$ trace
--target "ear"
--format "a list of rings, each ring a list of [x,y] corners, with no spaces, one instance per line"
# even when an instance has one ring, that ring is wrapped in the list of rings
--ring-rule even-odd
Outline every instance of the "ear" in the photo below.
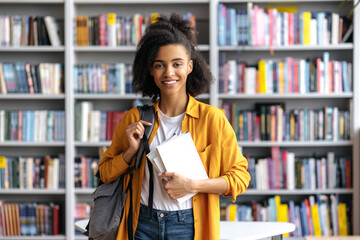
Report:
[[[149,73],[152,77],[153,75],[153,67],[151,65],[149,69]]]
[[[188,66],[188,74],[190,74],[192,72],[193,68],[193,60],[190,60]]]

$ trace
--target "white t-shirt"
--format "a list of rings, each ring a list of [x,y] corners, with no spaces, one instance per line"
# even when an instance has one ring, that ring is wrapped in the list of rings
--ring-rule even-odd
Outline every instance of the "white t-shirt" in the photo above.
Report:
[[[153,208],[159,210],[174,211],[192,208],[192,198],[179,205],[177,201],[170,198],[164,189],[162,181],[154,167],[153,168],[154,185],[153,204]],[[169,117],[162,113],[159,108],[159,115],[160,123],[159,128],[150,146],[150,151],[163,142],[175,134],[177,135],[181,133],[182,131],[181,125],[185,115],[185,113],[174,117]],[[146,161],[145,170],[142,187],[141,194],[141,203],[148,206],[149,186],[149,178],[148,161]]]

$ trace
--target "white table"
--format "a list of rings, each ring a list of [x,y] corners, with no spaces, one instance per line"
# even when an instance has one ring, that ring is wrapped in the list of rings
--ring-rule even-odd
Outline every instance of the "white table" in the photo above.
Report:
[[[252,240],[268,238],[273,239],[282,239],[282,234],[291,232],[295,230],[295,226],[293,223],[283,222],[240,222],[220,221],[220,240]]]
[[[295,230],[295,225],[291,223],[283,222],[240,222],[220,221],[220,240],[252,240],[268,238],[277,239],[282,239],[282,234],[291,232]],[[80,220],[75,222],[75,228],[83,233],[87,230],[85,228],[88,222],[88,218],[84,220]]]

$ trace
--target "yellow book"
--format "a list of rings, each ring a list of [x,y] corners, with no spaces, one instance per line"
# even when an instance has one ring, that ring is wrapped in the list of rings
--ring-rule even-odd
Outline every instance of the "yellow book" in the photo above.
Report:
[[[279,221],[279,213],[280,215],[279,211],[281,203],[281,199],[279,195],[275,195],[277,196],[274,196],[276,208],[277,214],[277,221]]]
[[[310,207],[311,211],[312,218],[314,229],[314,236],[322,236],[322,232],[321,231],[319,215],[318,206],[316,203],[315,205],[314,205]]]
[[[297,13],[297,7],[293,6],[270,6],[266,8],[267,12],[269,9],[275,9],[278,11],[276,12],[281,12],[281,13],[285,12],[292,13]]]
[[[279,93],[284,93],[284,62],[279,62],[279,70],[278,68],[279,74]]]
[[[339,203],[338,206],[338,212],[339,230],[339,235],[342,236],[346,236],[348,235],[347,222],[346,205],[345,203]]]
[[[9,185],[7,173],[7,167],[6,160],[5,156],[0,156],[0,189],[3,188],[8,189],[9,187]],[[5,182],[2,182],[3,181]]]
[[[310,45],[311,40],[310,31],[311,13],[312,12],[303,12],[303,44],[306,45]]]
[[[266,93],[266,61],[262,60],[261,59],[258,63],[259,75],[259,93]]]
[[[278,221],[281,222],[286,222],[290,221],[288,219],[288,205],[286,204],[281,204],[279,205],[278,214]],[[283,237],[289,237],[289,233],[285,233],[284,235],[283,233]]]
[[[157,18],[161,15],[158,13],[151,13],[151,23],[155,23],[157,20]]]
[[[237,205],[235,204],[229,204],[226,209],[226,220],[229,221],[237,221]]]

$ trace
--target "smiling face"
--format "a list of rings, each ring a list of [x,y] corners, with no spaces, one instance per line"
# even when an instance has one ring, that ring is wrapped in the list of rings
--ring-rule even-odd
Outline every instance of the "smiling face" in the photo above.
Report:
[[[186,85],[187,77],[191,72],[193,67],[193,63],[188,54],[184,46],[180,44],[173,44],[160,47],[157,55],[150,69],[150,73],[153,77],[156,84],[160,90],[160,94],[162,97],[169,96],[182,96],[186,97]]]

